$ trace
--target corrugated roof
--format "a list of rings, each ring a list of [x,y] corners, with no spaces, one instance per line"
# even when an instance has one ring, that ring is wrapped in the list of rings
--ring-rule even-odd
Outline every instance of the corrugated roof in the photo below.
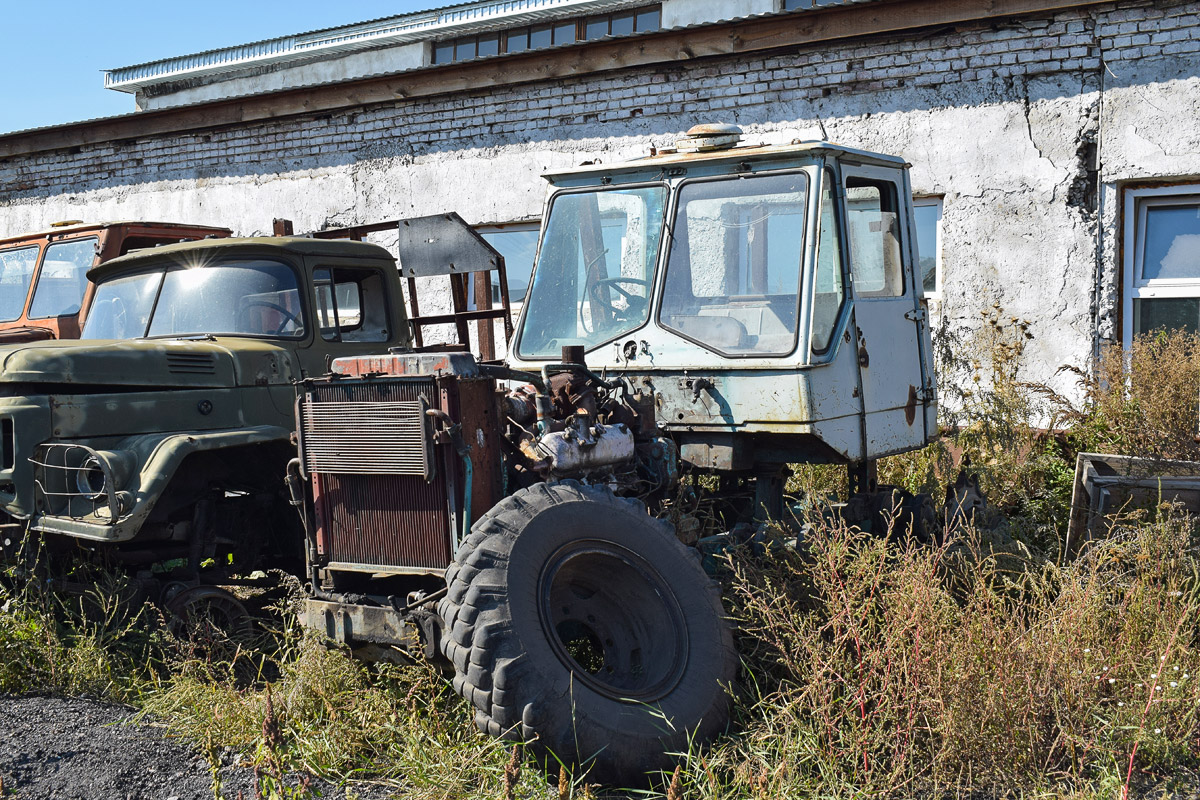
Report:
[[[216,74],[282,61],[307,61],[343,53],[432,38],[509,26],[522,22],[595,11],[602,11],[644,4],[646,0],[484,0],[320,30],[107,70],[105,74],[105,87],[120,91],[133,92],[145,86],[188,77]]]

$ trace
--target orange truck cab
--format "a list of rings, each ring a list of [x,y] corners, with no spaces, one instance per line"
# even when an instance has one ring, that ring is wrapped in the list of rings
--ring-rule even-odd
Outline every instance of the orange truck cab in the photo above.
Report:
[[[85,274],[96,265],[136,249],[206,238],[224,238],[231,235],[231,230],[217,227],[142,221],[95,223],[71,222],[54,224],[48,231],[0,239],[0,344],[55,339],[79,339],[82,322],[91,301],[93,288]]]

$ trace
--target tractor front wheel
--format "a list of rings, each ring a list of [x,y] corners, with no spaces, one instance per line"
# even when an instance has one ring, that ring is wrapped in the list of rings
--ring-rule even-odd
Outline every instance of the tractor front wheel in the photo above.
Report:
[[[447,571],[448,592],[438,608],[445,627],[441,648],[455,667],[454,688],[476,707],[476,724],[485,733],[525,742],[548,770],[556,773],[560,761],[573,769],[587,769],[594,780],[624,785],[644,782],[646,773],[669,768],[673,755],[711,738],[725,728],[737,662],[730,628],[717,589],[694,554],[678,541],[667,524],[649,517],[642,504],[593,487],[564,483],[532,486],[504,500],[477,523]]]

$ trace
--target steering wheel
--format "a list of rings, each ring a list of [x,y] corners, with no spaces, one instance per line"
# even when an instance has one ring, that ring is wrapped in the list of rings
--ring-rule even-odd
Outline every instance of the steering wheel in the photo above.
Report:
[[[298,316],[281,305],[269,301],[252,299],[238,312],[237,325],[238,330],[246,330],[248,326],[242,326],[242,318],[247,312],[256,307],[266,308],[280,313],[284,318],[278,328],[269,335],[282,335],[288,324],[294,322],[297,328],[301,328],[302,324]]]
[[[619,284],[631,284],[643,287],[649,295],[650,281],[631,277],[619,276],[608,278],[597,279],[589,288],[589,294],[593,303],[607,310],[615,321],[624,322],[640,321],[648,304],[648,298],[632,293]],[[627,306],[623,309],[618,308],[608,298],[607,293],[599,290],[611,288],[627,300]]]

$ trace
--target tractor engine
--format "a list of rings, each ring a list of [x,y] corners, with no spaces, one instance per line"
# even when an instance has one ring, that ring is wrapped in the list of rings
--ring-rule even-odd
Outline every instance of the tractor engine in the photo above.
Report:
[[[677,481],[675,443],[658,433],[654,395],[593,373],[583,361],[582,348],[564,347],[561,360],[533,373],[480,362],[466,352],[401,352],[336,360],[330,376],[301,382],[297,404],[299,457],[289,464],[288,485],[305,521],[310,579],[302,623],[368,658],[390,658],[397,647],[452,666],[454,688],[476,705],[476,726],[492,735],[524,741],[547,770],[561,760],[590,770],[595,779],[624,785],[668,766],[675,752],[716,735],[725,726],[738,661],[718,589],[671,524],[648,513]],[[664,731],[662,718],[678,726]]]
[[[519,483],[575,478],[607,484],[614,492],[642,496],[665,489],[677,482],[676,451],[673,441],[660,435],[654,417],[654,397],[650,392],[630,390],[623,377],[609,383],[586,368],[582,347],[563,347],[562,363],[547,365],[543,370],[542,391],[531,383],[503,393],[502,408],[507,423],[506,442],[510,449],[513,471]]]
[[[298,401],[299,476],[310,480],[308,557],[311,581],[318,599],[379,592],[383,576],[405,576],[404,589],[420,574],[439,580],[471,527],[503,497],[520,488],[570,479],[606,487],[617,494],[651,500],[678,482],[675,442],[658,434],[652,393],[631,390],[623,379],[606,380],[587,369],[581,348],[565,347],[561,363],[546,365],[540,374],[479,363],[469,353],[400,353],[335,360],[330,376],[305,381]],[[335,639],[351,642],[356,636],[331,616],[322,627]],[[377,598],[382,609],[420,599],[407,591]]]

